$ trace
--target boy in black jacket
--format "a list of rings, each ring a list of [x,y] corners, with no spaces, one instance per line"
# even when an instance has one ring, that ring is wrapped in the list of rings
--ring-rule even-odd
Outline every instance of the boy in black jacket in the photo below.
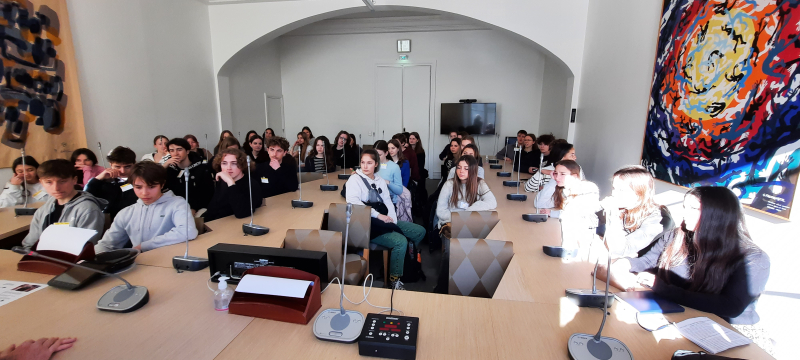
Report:
[[[128,174],[133,166],[136,162],[136,154],[131,149],[122,146],[118,146],[111,151],[106,158],[110,164],[110,168],[106,169],[86,184],[84,190],[94,196],[108,201],[108,204],[104,210],[104,213],[108,213],[112,221],[120,210],[135,203],[138,199],[133,190],[133,186],[127,183]]]
[[[173,138],[167,145],[171,158],[162,165],[167,169],[167,178],[166,187],[176,195],[186,198],[186,190],[185,171],[189,171],[190,176],[189,181],[189,202],[193,212],[207,208],[215,190],[212,173],[199,154],[191,151],[191,147],[187,140],[180,138]]]
[[[236,149],[222,149],[214,159],[213,166],[217,172],[215,176],[216,182],[216,190],[203,217],[206,222],[233,215],[237,218],[244,218],[250,216],[251,212],[262,205],[263,201],[260,187],[255,176],[248,178],[247,157],[243,151]],[[250,160],[251,169],[256,164]]]
[[[299,185],[297,171],[297,165],[293,157],[287,153],[289,145],[288,141],[284,138],[280,137],[272,137],[267,141],[267,145],[270,161],[264,163],[258,164],[257,174],[260,179],[262,194],[265,198],[289,192],[297,191]]]

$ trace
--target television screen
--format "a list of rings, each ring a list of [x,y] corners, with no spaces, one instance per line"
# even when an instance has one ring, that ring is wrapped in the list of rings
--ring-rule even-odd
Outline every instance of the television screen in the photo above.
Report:
[[[452,131],[465,131],[473,135],[490,135],[495,134],[496,120],[496,103],[441,103],[441,134],[448,134]]]

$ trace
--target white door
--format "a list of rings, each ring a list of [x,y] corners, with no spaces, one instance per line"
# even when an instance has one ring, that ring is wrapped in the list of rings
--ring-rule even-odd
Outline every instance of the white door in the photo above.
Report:
[[[402,132],[403,112],[403,69],[400,67],[386,66],[377,66],[376,71],[375,105],[376,107],[376,131],[375,140],[387,140],[397,133]]]
[[[438,152],[431,149],[430,135],[431,117],[431,65],[411,65],[403,67],[403,87],[402,98],[403,108],[402,115],[404,132],[419,132],[421,143],[426,152],[426,157],[425,166],[431,173],[429,176],[433,175],[431,171],[434,168],[431,154],[435,157]]]
[[[281,97],[266,97],[267,123],[268,127],[272,128],[274,132],[277,136],[286,137],[283,130],[284,126],[283,121],[283,103]]]

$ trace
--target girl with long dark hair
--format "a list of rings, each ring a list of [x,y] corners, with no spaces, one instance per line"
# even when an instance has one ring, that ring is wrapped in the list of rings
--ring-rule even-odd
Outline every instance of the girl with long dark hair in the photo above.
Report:
[[[379,158],[378,174],[384,179],[391,194],[391,198],[393,203],[397,204],[398,198],[403,192],[404,187],[403,182],[402,172],[399,166],[395,162],[390,160],[389,149],[388,143],[382,139],[374,143],[373,148],[377,151]],[[402,157],[402,152],[400,154]]]
[[[442,174],[447,174],[453,168],[454,168],[462,150],[461,141],[458,137],[450,140],[450,153],[448,153],[442,165]]]
[[[418,167],[420,172],[420,176],[423,180],[428,177],[428,172],[425,167],[426,160],[425,151],[422,144],[421,138],[418,132],[411,132],[408,137],[409,145],[416,155]]]
[[[388,142],[387,146],[389,154],[388,158],[394,162],[400,168],[404,187],[408,187],[409,182],[411,175],[411,170],[409,161],[405,157],[402,150],[402,146],[399,140],[393,139]]]
[[[315,172],[319,173],[334,172],[336,171],[336,165],[334,162],[333,154],[330,150],[330,143],[326,136],[315,137],[314,144],[305,160],[303,170],[305,172]]]
[[[301,131],[297,133],[297,139],[293,144],[290,150],[291,156],[295,158],[296,162],[302,166],[304,166],[304,163],[310,148],[310,142],[305,133]]]
[[[198,140],[193,134],[188,134],[183,137],[189,143],[191,147],[191,151],[196,153],[201,156],[202,159],[208,161],[213,161],[213,156],[207,149],[201,148]]]
[[[245,147],[245,151],[246,155],[250,156],[253,161],[258,164],[259,163],[269,162],[270,160],[268,152],[264,148],[264,141],[259,135],[255,134],[251,136],[249,141]]]
[[[335,141],[331,149],[333,154],[336,165],[342,168],[346,167],[352,169],[358,166],[358,151],[349,145],[350,141],[349,135],[347,131],[341,130],[337,135],[334,141]]]
[[[557,161],[568,160],[576,161],[577,159],[574,146],[566,141],[555,141],[549,149],[549,156],[545,156],[541,153],[536,155],[535,164],[538,168],[540,159],[542,162],[541,169],[533,172],[533,176],[525,183],[525,190],[529,192],[539,191],[551,194],[555,185],[552,180],[552,175],[555,166],[553,160]],[[581,180],[585,178],[581,168],[579,172]]]
[[[732,324],[750,325],[759,322],[759,317],[755,309],[757,300],[765,288],[769,276],[770,258],[752,242],[745,224],[743,212],[737,197],[728,189],[723,187],[701,186],[690,190],[685,194],[683,220],[680,225],[671,231],[666,231],[657,238],[654,246],[640,258],[623,258],[616,261],[611,268],[612,283],[620,289],[627,290],[642,287],[650,287],[659,296],[698,310],[715,314]],[[598,275],[605,274],[604,270],[598,270]]]

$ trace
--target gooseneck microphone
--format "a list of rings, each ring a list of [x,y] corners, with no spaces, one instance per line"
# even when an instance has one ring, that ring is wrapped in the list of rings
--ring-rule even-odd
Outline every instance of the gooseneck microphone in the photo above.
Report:
[[[504,141],[505,154],[502,169],[502,171],[498,172],[497,175],[499,177],[511,177],[511,172],[506,172],[505,170],[506,160],[508,156],[508,145],[509,145],[507,141]],[[515,148],[515,153],[516,151],[516,146]],[[512,163],[513,165],[513,160]]]
[[[539,214],[536,206],[536,202],[534,200],[534,213],[526,214],[522,215],[523,220],[530,222],[534,222],[538,223],[547,221],[548,215],[546,214]],[[539,191],[541,191],[541,182],[543,182],[544,176],[542,172],[543,157],[544,155],[540,152],[540,158],[538,170],[539,177],[540,181],[536,183],[536,188],[537,196]],[[535,179],[535,174],[531,177]]]
[[[298,163],[297,170],[298,168],[299,183],[298,187],[299,193],[299,199],[291,201],[292,208],[309,208],[313,206],[313,202],[307,201],[302,200],[302,173],[301,168]],[[298,160],[302,149],[301,145],[298,145]]]
[[[349,179],[350,175],[345,173],[347,169],[346,164],[346,156],[347,156],[346,152],[347,144],[345,144],[342,149],[343,170],[342,174],[339,174],[338,177],[341,180],[345,180]],[[337,141],[338,143],[338,138]]]
[[[618,339],[601,336],[608,314],[608,305],[610,301],[604,301],[603,312],[603,319],[600,327],[598,331],[595,335],[580,333],[576,333],[571,336],[568,341],[568,349],[570,358],[574,360],[607,360],[624,359],[633,360],[633,356],[627,346]],[[611,256],[608,256],[605,293],[606,299],[609,295],[609,291]]]
[[[78,264],[72,263],[38,253],[20,246],[14,246],[11,251],[19,254],[32,256],[59,263],[70,266],[76,267],[93,272],[113,277],[125,283],[125,285],[120,285],[113,288],[103,295],[97,303],[97,308],[101,310],[121,313],[130,312],[138,309],[145,305],[149,300],[149,293],[146,287],[132,285],[119,275],[95,269]]]
[[[205,148],[202,153],[203,157],[206,158],[206,163],[211,161],[211,159],[208,159],[207,153],[211,154],[210,153],[210,151],[208,149],[208,134],[205,134]]]
[[[340,309],[327,309],[321,312],[315,321],[313,331],[316,337],[321,340],[348,343],[354,343],[359,337],[364,324],[364,317],[360,312],[351,310],[347,311],[343,308],[344,287],[343,280],[345,276],[346,253],[348,242],[350,221],[352,212],[352,204],[346,204],[346,228],[344,238],[344,246],[342,256],[342,267],[340,285],[341,289],[340,298]]]
[[[327,184],[321,184],[320,187],[321,191],[334,191],[338,190],[338,185],[331,185],[329,182],[329,174],[327,164],[328,166],[327,158],[326,154],[327,146],[324,145],[324,140],[323,142],[323,152],[324,166],[325,170],[324,171],[324,175],[326,179]]]
[[[209,266],[209,262],[207,258],[203,258],[191,256],[188,255],[189,251],[189,226],[195,226],[194,221],[191,220],[192,216],[191,207],[189,201],[189,186],[190,172],[188,166],[183,172],[185,183],[185,197],[187,209],[186,232],[186,248],[184,256],[177,256],[173,257],[173,266],[179,273],[183,271],[199,271]]]
[[[269,233],[269,228],[262,226],[253,224],[254,213],[253,209],[252,194],[252,181],[250,171],[250,158],[251,157],[247,156],[247,166],[248,188],[250,196],[250,202],[251,218],[249,224],[245,223],[242,227],[244,235],[260,236]]]
[[[22,208],[15,208],[15,217],[20,216],[27,216],[34,215],[37,209],[35,208],[27,208],[28,202],[28,198],[29,196],[27,186],[27,181],[25,178],[25,172],[26,167],[25,160],[25,152],[24,147],[21,150],[21,155],[23,171],[23,178],[22,180],[23,184],[24,200],[24,204]]]
[[[518,159],[518,178],[516,182],[516,194],[507,194],[507,199],[514,201],[527,201],[527,194],[520,194],[519,191],[520,183],[521,165],[522,149],[520,148]],[[503,184],[505,185],[506,180]]]

